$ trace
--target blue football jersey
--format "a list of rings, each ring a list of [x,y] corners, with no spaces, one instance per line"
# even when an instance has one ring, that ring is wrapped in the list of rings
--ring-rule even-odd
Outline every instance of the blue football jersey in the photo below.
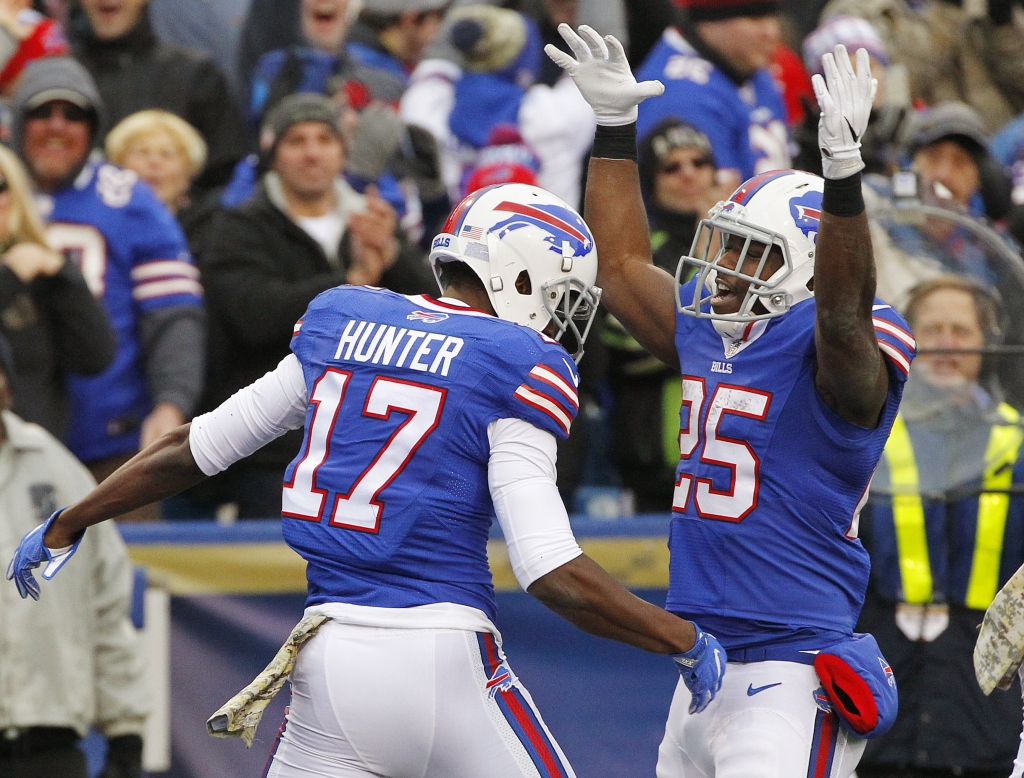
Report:
[[[754,325],[746,342],[724,341],[710,321],[677,314],[676,342],[682,369],[681,448],[670,533],[670,585],[666,608],[693,620],[716,635],[727,650],[782,644],[796,649],[821,647],[823,639],[851,634],[861,607],[869,575],[869,557],[857,537],[857,518],[897,411],[915,343],[901,315],[877,299],[874,313],[875,331],[890,372],[888,396],[877,429],[863,429],[843,420],[828,408],[815,390],[814,298],[797,303],[787,314]],[[693,280],[682,289],[682,299],[691,299]]]
[[[488,425],[497,419],[518,418],[565,438],[578,408],[576,367],[564,348],[532,330],[474,310],[418,296],[408,297],[384,290],[344,286],[317,296],[299,323],[291,347],[302,366],[310,399],[302,449],[286,471],[283,495],[284,538],[308,563],[309,605],[333,602],[382,607],[404,607],[445,602],[477,607],[493,619],[496,607],[485,548],[494,512],[488,486]]]
[[[74,259],[93,294],[102,300],[118,340],[113,363],[99,376],[69,376],[68,383],[71,412],[66,444],[77,457],[85,462],[138,451],[140,424],[152,408],[145,375],[144,358],[138,332],[138,314],[173,305],[202,305],[202,289],[182,232],[174,217],[136,173],[94,160],[85,166],[73,185],[41,200],[48,218],[47,237],[53,247]]]
[[[637,127],[640,139],[649,133],[658,122],[667,117],[675,117],[689,122],[706,134],[711,142],[718,167],[738,170],[743,181],[760,172],[790,167],[791,160],[789,151],[785,109],[780,93],[768,71],[760,68],[744,85],[738,85],[711,62],[701,57],[674,28],[669,27],[636,73],[637,80],[659,80],[665,85],[665,93],[640,103]]]

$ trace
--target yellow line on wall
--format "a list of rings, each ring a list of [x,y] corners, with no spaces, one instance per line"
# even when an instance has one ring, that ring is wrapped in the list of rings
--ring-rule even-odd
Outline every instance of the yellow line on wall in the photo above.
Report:
[[[267,594],[302,593],[306,592],[305,561],[284,543],[231,543],[227,544],[142,544],[129,546],[129,553],[135,563],[146,568],[151,577],[177,595],[202,594]],[[669,551],[666,537],[619,537],[581,539],[580,544],[584,551],[628,588],[667,588]],[[487,546],[496,591],[518,591],[519,587],[512,572],[504,542],[492,539]]]

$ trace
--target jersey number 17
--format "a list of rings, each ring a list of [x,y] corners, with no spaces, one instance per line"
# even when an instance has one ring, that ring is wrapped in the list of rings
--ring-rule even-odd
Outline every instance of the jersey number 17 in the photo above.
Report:
[[[446,397],[445,389],[414,382],[378,376],[373,380],[363,403],[362,416],[387,422],[394,412],[407,415],[355,479],[347,493],[337,492],[330,510],[330,526],[375,533],[379,530],[381,515],[384,505],[378,496],[406,467],[419,447],[438,426]],[[295,467],[290,480],[284,484],[282,510],[283,516],[319,522],[324,514],[328,490],[318,485],[318,471],[330,455],[333,435],[352,375],[350,371],[328,368],[314,383],[309,399],[313,409],[307,424],[304,454]]]

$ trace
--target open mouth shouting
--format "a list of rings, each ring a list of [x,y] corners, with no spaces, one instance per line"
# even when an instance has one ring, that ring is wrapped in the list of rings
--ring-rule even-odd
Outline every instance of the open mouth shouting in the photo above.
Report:
[[[714,284],[715,290],[713,295],[710,301],[713,308],[718,312],[730,312],[722,309],[738,309],[739,301],[739,296],[738,291],[735,287],[736,279],[725,279],[722,274],[718,274]]]

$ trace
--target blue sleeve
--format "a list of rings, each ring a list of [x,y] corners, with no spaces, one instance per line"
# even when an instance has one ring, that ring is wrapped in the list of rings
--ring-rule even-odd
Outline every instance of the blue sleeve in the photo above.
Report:
[[[282,49],[266,52],[260,57],[252,72],[250,88],[250,99],[247,114],[247,120],[252,130],[258,130],[258,126],[263,116],[263,110],[269,94],[271,84],[279,72],[285,60],[288,51]]]
[[[578,393],[579,375],[570,357],[560,346],[552,346],[544,349],[538,361],[530,367],[520,368],[512,385],[510,408],[513,417],[522,419],[563,439],[568,437],[572,422],[577,414],[579,406]]]
[[[143,181],[135,183],[127,209],[125,233],[119,238],[131,242],[130,248],[132,299],[141,311],[146,312],[169,306],[201,306],[203,294],[198,271],[191,258],[183,232],[174,217]]]
[[[225,209],[233,208],[241,204],[251,196],[256,185],[258,164],[258,155],[250,154],[238,162],[233,170],[232,177],[222,192],[220,200],[221,207]]]
[[[891,367],[890,373],[901,383],[905,382],[913,359],[916,353],[916,342],[908,324],[896,310],[876,298],[872,317],[879,348]]]

